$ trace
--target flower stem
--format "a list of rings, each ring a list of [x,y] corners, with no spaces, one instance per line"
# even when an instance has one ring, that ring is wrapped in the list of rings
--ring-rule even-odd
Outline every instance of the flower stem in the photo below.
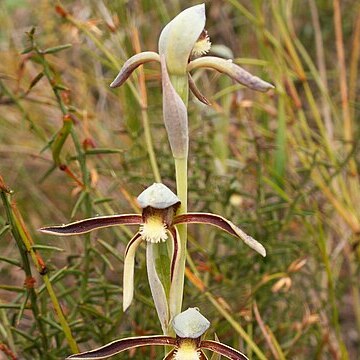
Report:
[[[172,318],[181,312],[183,296],[185,270],[187,238],[187,225],[183,224],[178,226],[178,230],[181,244],[180,250],[179,265],[179,270],[175,276],[174,280],[174,286],[176,290],[176,297],[170,305],[170,314]],[[180,158],[182,159],[175,158],[176,179],[177,189],[177,195],[181,202],[180,208],[178,212],[179,214],[187,212],[187,189],[188,185],[187,180],[187,158]]]
[[[188,77],[185,73],[185,75],[174,75],[169,73],[170,79],[172,84],[179,95],[183,101],[186,107],[188,106]]]
[[[187,224],[177,225],[179,234],[181,247],[179,257],[179,269],[173,280],[176,291],[175,299],[170,299],[170,316],[172,318],[181,312],[182,306],[184,288],[185,268],[187,249]],[[179,214],[187,212],[188,175],[188,158],[187,156],[183,158],[174,158],[176,175],[177,195],[181,202],[181,205],[178,211]],[[183,101],[186,107],[188,106],[188,80],[187,75],[183,76],[170,74],[170,79],[175,89]]]

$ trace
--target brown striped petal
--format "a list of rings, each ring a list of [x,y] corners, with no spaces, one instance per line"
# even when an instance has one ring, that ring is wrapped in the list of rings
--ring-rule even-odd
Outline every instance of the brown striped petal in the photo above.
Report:
[[[202,340],[200,344],[200,348],[210,350],[230,359],[237,360],[248,360],[248,358],[242,353],[222,343],[210,340]]]
[[[168,345],[175,346],[177,341],[173,338],[168,336],[154,335],[156,336],[148,336],[127,338],[114,341],[108,344],[97,349],[77,354],[71,355],[65,359],[79,360],[83,360],[104,359],[108,357],[112,356],[126,350],[138,347],[153,345]]]
[[[180,262],[181,244],[179,235],[176,227],[171,227],[168,229],[173,241],[173,251],[170,270],[171,278],[170,290],[169,294],[170,314],[170,318],[173,318],[176,314],[176,303],[175,299],[178,297],[177,293],[181,287],[180,283],[183,279],[179,274],[179,269],[178,269]]]
[[[135,253],[137,248],[143,240],[142,239],[140,232],[137,232],[133,238],[129,242],[126,248],[125,253],[124,261],[123,278],[123,311],[126,311],[132,302],[134,290],[134,271]]]
[[[266,251],[262,244],[261,244],[235,225],[230,221],[221,216],[215,214],[207,213],[187,213],[185,214],[181,214],[176,216],[173,223],[174,225],[184,223],[199,223],[212,225],[222,229],[232,235],[239,238],[244,241],[244,243],[265,257],[266,255]]]
[[[210,106],[211,104],[209,100],[203,95],[197,87],[195,83],[195,82],[190,74],[188,74],[189,87],[191,91],[196,97],[199,101],[206,105]]]
[[[111,88],[115,88],[121,86],[129,77],[136,68],[141,65],[151,61],[156,61],[160,62],[159,54],[155,52],[148,51],[146,52],[142,52],[133,56],[126,61],[123,66],[119,73],[114,80],[110,85]]]
[[[173,241],[173,253],[171,263],[170,273],[171,275],[171,282],[173,279],[175,271],[176,273],[178,263],[179,261],[180,249],[181,245],[179,235],[177,229],[174,227],[172,227],[168,229],[172,237]]]
[[[218,57],[210,56],[205,56],[194,60],[189,63],[187,68],[189,72],[195,69],[200,68],[209,68],[214,69],[229,76],[230,77],[241,84],[253,90],[265,92],[275,87],[273,85],[263,80],[258,77],[251,74],[239,66],[237,64],[233,63],[231,59],[227,60]]]
[[[121,215],[99,216],[98,217],[90,218],[71,223],[65,225],[45,227],[38,230],[41,232],[54,235],[65,236],[76,235],[86,233],[97,229],[114,226],[121,225],[134,225],[141,224],[143,221],[141,215],[135,214],[125,214]]]

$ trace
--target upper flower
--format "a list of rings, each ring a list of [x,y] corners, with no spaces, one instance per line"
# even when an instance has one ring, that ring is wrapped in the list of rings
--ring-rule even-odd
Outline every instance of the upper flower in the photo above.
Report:
[[[171,75],[182,75],[189,74],[191,71],[202,67],[214,69],[226,74],[238,82],[254,90],[266,91],[275,87],[273,85],[249,73],[229,60],[211,56],[193,60],[194,57],[200,56],[206,54],[210,49],[210,42],[208,34],[204,29],[206,20],[205,13],[205,4],[201,4],[186,9],[179,14],[165,26],[160,35],[159,42],[159,54],[150,51],[137,54],[128,59],[125,63],[117,76],[110,86],[114,88],[122,85],[135,69],[140,65],[150,61],[160,61],[161,56],[164,56],[168,73]],[[191,91],[204,103],[208,103],[206,99],[200,94],[191,78],[189,83]]]
[[[264,92],[275,87],[269,83],[251,74],[229,60],[212,56],[198,57],[207,53],[210,49],[211,43],[205,27],[205,4],[200,4],[184,10],[168,23],[162,31],[159,40],[159,53],[149,51],[140,53],[133,56],[126,61],[116,78],[109,86],[113,88],[121,86],[138,66],[151,61],[161,62],[162,87],[163,91],[163,116],[173,156],[178,159],[188,157],[188,123],[186,106],[189,88],[198,99],[205,104],[209,105],[210,103],[205,96],[201,94],[190,74],[192,70],[199,68],[207,68],[214,69],[227,75],[236,81],[252,89]]]
[[[237,360],[249,360],[244,354],[226,345],[216,341],[206,340],[200,339],[209,327],[211,323],[195,308],[190,308],[175,317],[172,322],[172,325],[176,334],[176,338],[158,335],[152,336],[145,336],[128,338],[117,340],[97,349],[70,356],[66,359],[81,360],[103,359],[119,353],[126,350],[142,346],[157,345],[173,346],[175,348],[166,355],[165,360],[208,360],[203,351],[205,349],[212,351],[230,359]]]

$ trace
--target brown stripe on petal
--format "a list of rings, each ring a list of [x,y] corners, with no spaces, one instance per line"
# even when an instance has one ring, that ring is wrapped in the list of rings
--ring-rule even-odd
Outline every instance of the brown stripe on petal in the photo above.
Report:
[[[188,213],[184,214],[177,215],[174,219],[173,224],[192,223],[196,223],[213,225],[218,227],[232,235],[237,236],[236,232],[233,229],[229,224],[229,221],[218,215],[213,214],[209,213]]]
[[[124,255],[125,258],[129,250],[134,244],[141,235],[140,232],[137,232],[130,240],[126,247]]]
[[[208,360],[207,356],[200,350],[198,351],[199,355],[199,360]]]
[[[248,358],[242,353],[222,343],[210,340],[203,340],[205,341],[201,341],[200,346],[201,349],[205,349],[210,350],[230,359],[237,360],[248,360]]]
[[[148,336],[127,338],[114,341],[108,344],[97,349],[77,354],[71,355],[65,359],[80,360],[103,359],[119,353],[126,350],[138,347],[153,345],[170,345],[175,346],[177,341],[173,338],[168,336],[154,335],[156,336]]]
[[[125,214],[123,215],[119,215],[101,216],[82,220],[64,225],[59,226],[55,226],[45,227],[38,230],[44,233],[62,236],[67,236],[81,234],[89,232],[97,229],[114,226],[121,225],[125,225],[142,224],[142,216],[137,214]]]
[[[168,353],[163,359],[164,360],[174,360],[175,358],[176,350],[174,349]]]
[[[180,262],[181,246],[180,238],[176,227],[172,226],[169,231],[173,239],[173,252],[171,264],[171,277],[169,297],[169,302],[170,318],[172,318],[178,314],[177,302],[179,289],[184,285],[182,285],[183,277],[179,273]]]
[[[188,73],[189,87],[190,89],[193,94],[194,95],[196,96],[198,100],[206,105],[210,106],[211,104],[209,100],[203,95],[197,87],[191,75],[189,74]]]
[[[196,223],[207,224],[215,226],[242,240],[250,247],[259,253],[263,256],[266,256],[266,251],[264,247],[257,241],[243,231],[230,221],[226,219],[219,215],[208,213],[187,213],[175,216],[173,224],[190,223]]]
[[[173,240],[173,254],[172,256],[170,272],[171,276],[171,281],[173,280],[174,272],[175,272],[175,268],[179,261],[180,249],[180,241],[178,233],[176,228],[175,227],[171,227],[169,230]]]

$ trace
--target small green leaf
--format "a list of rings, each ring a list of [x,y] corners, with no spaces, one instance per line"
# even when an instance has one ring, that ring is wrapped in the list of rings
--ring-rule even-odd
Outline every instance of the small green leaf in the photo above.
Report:
[[[112,321],[99,311],[95,308],[93,306],[87,305],[80,305],[79,307],[80,311],[81,311],[94,315],[95,317],[103,319],[106,322],[110,324],[112,324]]]
[[[26,93],[30,93],[29,92],[42,78],[44,74],[45,73],[41,72],[40,73],[35,76],[35,77],[31,82],[27,91],[26,92]]]
[[[57,247],[45,245],[41,245],[37,244],[38,245],[34,245],[33,244],[32,249],[37,250],[42,250],[53,251],[57,251],[61,252],[65,251],[64,249]]]
[[[0,261],[3,261],[16,266],[21,267],[21,263],[18,260],[9,258],[7,257],[0,256]]]
[[[115,199],[109,197],[105,197],[103,198],[95,199],[94,202],[95,205],[109,202],[111,202]]]
[[[71,218],[75,218],[74,217],[80,206],[84,200],[86,195],[87,195],[87,192],[83,191],[82,191],[79,196],[75,204],[71,213]]]
[[[52,147],[52,153],[54,161],[57,165],[60,165],[61,163],[60,157],[62,149],[67,138],[70,133],[72,127],[72,123],[71,119],[66,118],[64,120],[62,129],[58,132],[51,147]]]
[[[107,250],[118,260],[121,262],[123,262],[123,259],[121,255],[120,257],[118,250],[111,245],[104,241],[100,239],[96,240]]]
[[[57,84],[53,87],[56,89],[64,91],[70,91],[70,89],[64,85],[60,84]]]
[[[22,306],[22,304],[5,303],[1,303],[0,305],[0,309],[20,309]],[[29,308],[30,308],[30,306],[26,307]]]
[[[21,52],[20,54],[24,55],[23,54],[31,53],[29,52],[33,51],[33,46],[30,46],[26,48],[22,51]]]
[[[1,227],[0,233],[0,237],[6,233],[7,231],[11,229],[10,225],[6,224],[8,225],[5,225],[2,229]],[[0,258],[1,260],[1,256]]]
[[[125,151],[122,149],[117,149],[101,148],[98,148],[94,149],[90,149],[85,152],[88,155],[92,155],[107,154],[111,154],[122,153]]]
[[[96,255],[100,257],[109,268],[112,272],[113,271],[115,270],[112,264],[111,263],[111,262],[107,257],[106,255],[102,254],[96,249],[92,249],[92,250]]]
[[[51,54],[56,53],[69,48],[72,47],[72,44],[63,44],[65,45],[61,45],[49,48],[43,51],[42,50],[42,54]]]
[[[21,293],[25,291],[25,289],[23,287],[7,285],[0,285],[0,289],[8,291]]]

